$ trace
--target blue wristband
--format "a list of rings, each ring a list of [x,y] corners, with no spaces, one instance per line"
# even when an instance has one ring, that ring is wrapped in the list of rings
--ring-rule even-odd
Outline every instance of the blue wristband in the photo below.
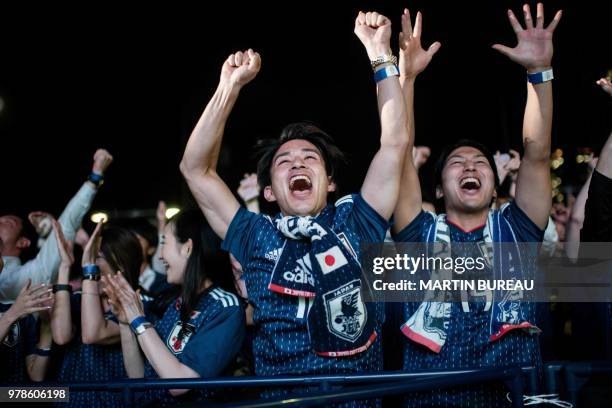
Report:
[[[537,84],[549,81],[553,79],[554,79],[554,77],[552,68],[547,70],[535,73],[527,73],[527,77],[528,81],[529,82],[533,84]]]
[[[137,317],[130,322],[130,326],[133,331],[136,332],[138,327],[142,324],[147,322],[146,318],[144,316],[140,316],[138,317]]]
[[[83,276],[88,275],[99,275],[100,273],[99,267],[95,264],[87,264],[83,266],[82,270],[82,274]]]
[[[88,180],[94,184],[94,185],[98,186],[102,185],[104,180],[104,176],[96,173],[94,172],[92,172],[89,176]]]
[[[391,76],[399,76],[399,71],[397,66],[395,65],[388,65],[383,68],[377,71],[374,75],[374,79],[377,83]]]

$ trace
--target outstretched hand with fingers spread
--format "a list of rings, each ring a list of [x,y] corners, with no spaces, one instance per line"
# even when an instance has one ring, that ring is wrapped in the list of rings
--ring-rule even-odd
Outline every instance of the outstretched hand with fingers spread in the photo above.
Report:
[[[422,47],[421,42],[422,20],[422,16],[421,12],[417,12],[414,28],[412,27],[409,9],[404,9],[401,19],[402,29],[399,35],[400,54],[399,63],[400,74],[405,78],[414,78],[427,67],[434,55],[441,48],[441,43],[436,41],[425,51]]]
[[[32,287],[31,284],[31,280],[28,279],[26,284],[19,293],[19,295],[7,313],[13,316],[15,321],[29,314],[51,309],[50,303],[53,299],[53,295],[49,286],[42,284]]]
[[[511,25],[517,37],[518,43],[514,48],[512,48],[499,44],[494,44],[492,47],[524,67],[531,72],[537,72],[550,68],[553,54],[553,33],[561,18],[562,12],[558,11],[553,19],[548,26],[544,29],[544,7],[542,3],[537,3],[537,13],[536,24],[534,25],[529,4],[524,4],[523,9],[525,28],[523,28],[512,11],[508,9],[508,17]]]

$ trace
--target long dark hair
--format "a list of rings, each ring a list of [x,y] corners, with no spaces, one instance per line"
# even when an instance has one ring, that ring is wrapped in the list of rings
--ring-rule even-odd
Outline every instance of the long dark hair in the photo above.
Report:
[[[220,241],[205,219],[200,210],[189,210],[175,215],[169,222],[170,227],[179,243],[183,244],[192,239],[192,250],[187,261],[181,291],[182,298],[180,315],[183,323],[188,322],[191,314],[199,302],[202,287],[207,278],[211,281],[213,286],[219,287],[229,292],[236,293],[228,254],[220,250]]]
[[[141,265],[143,261],[142,249],[137,238],[133,233],[126,229],[112,226],[103,229],[101,236],[101,247],[100,249],[106,260],[115,272],[120,270],[132,288],[137,289]]]

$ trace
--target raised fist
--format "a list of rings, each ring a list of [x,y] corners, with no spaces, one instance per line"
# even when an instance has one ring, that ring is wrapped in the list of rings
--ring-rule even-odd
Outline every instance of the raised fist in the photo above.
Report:
[[[595,82],[600,86],[602,90],[611,96],[612,96],[612,82],[610,78],[602,78]]]
[[[93,159],[94,161],[92,170],[95,174],[103,175],[106,170],[113,160],[113,158],[107,150],[103,149],[98,149],[95,153]]]
[[[429,147],[425,146],[418,146],[414,147],[412,153],[414,166],[418,169],[424,165],[427,161],[431,155],[431,151]]]
[[[354,32],[366,48],[370,60],[373,60],[381,56],[390,54],[391,21],[386,17],[376,12],[368,12],[364,13],[360,11],[355,21],[355,27]]]
[[[249,174],[245,174],[243,179],[241,181],[238,190],[237,189],[238,194],[243,200],[246,203],[250,201],[255,200],[259,197],[260,189],[257,182],[257,175],[253,173]]]
[[[254,79],[258,73],[261,67],[261,58],[259,54],[248,48],[248,50],[244,52],[239,51],[229,56],[223,65],[221,73],[221,82],[234,86],[235,85],[241,87],[245,85]]]

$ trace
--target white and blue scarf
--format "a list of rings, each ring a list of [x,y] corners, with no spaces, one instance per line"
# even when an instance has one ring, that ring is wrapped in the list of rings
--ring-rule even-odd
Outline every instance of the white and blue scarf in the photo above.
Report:
[[[375,328],[376,322],[375,312],[373,306],[363,301],[360,264],[332,230],[320,224],[312,217],[287,216],[276,220],[276,227],[287,239],[274,268],[268,288],[272,291],[291,296],[314,298],[314,302],[308,313],[308,326],[309,334],[315,353],[322,356],[337,357],[353,355],[365,351],[374,341],[377,335]],[[303,240],[310,240],[310,245],[303,245]]]
[[[402,333],[412,340],[427,347],[438,354],[446,341],[448,326],[452,324],[450,294],[430,291],[416,311],[401,327]],[[483,234],[483,241],[492,259],[493,279],[516,280],[522,279],[524,265],[514,231],[509,223],[502,214],[504,206],[500,211],[490,210]],[[532,334],[541,332],[538,328],[527,320],[521,304],[523,296],[522,291],[503,291],[501,299],[496,300],[493,296],[500,291],[488,294],[485,310],[491,310],[489,333],[489,340],[493,342],[499,339],[511,330],[522,329]],[[434,257],[451,257],[451,243],[450,232],[445,213],[437,216],[435,220],[427,233],[426,242],[435,248]],[[430,271],[430,280],[452,279],[453,270],[444,269]],[[469,312],[469,304],[466,293],[462,293],[461,298],[463,312]]]

